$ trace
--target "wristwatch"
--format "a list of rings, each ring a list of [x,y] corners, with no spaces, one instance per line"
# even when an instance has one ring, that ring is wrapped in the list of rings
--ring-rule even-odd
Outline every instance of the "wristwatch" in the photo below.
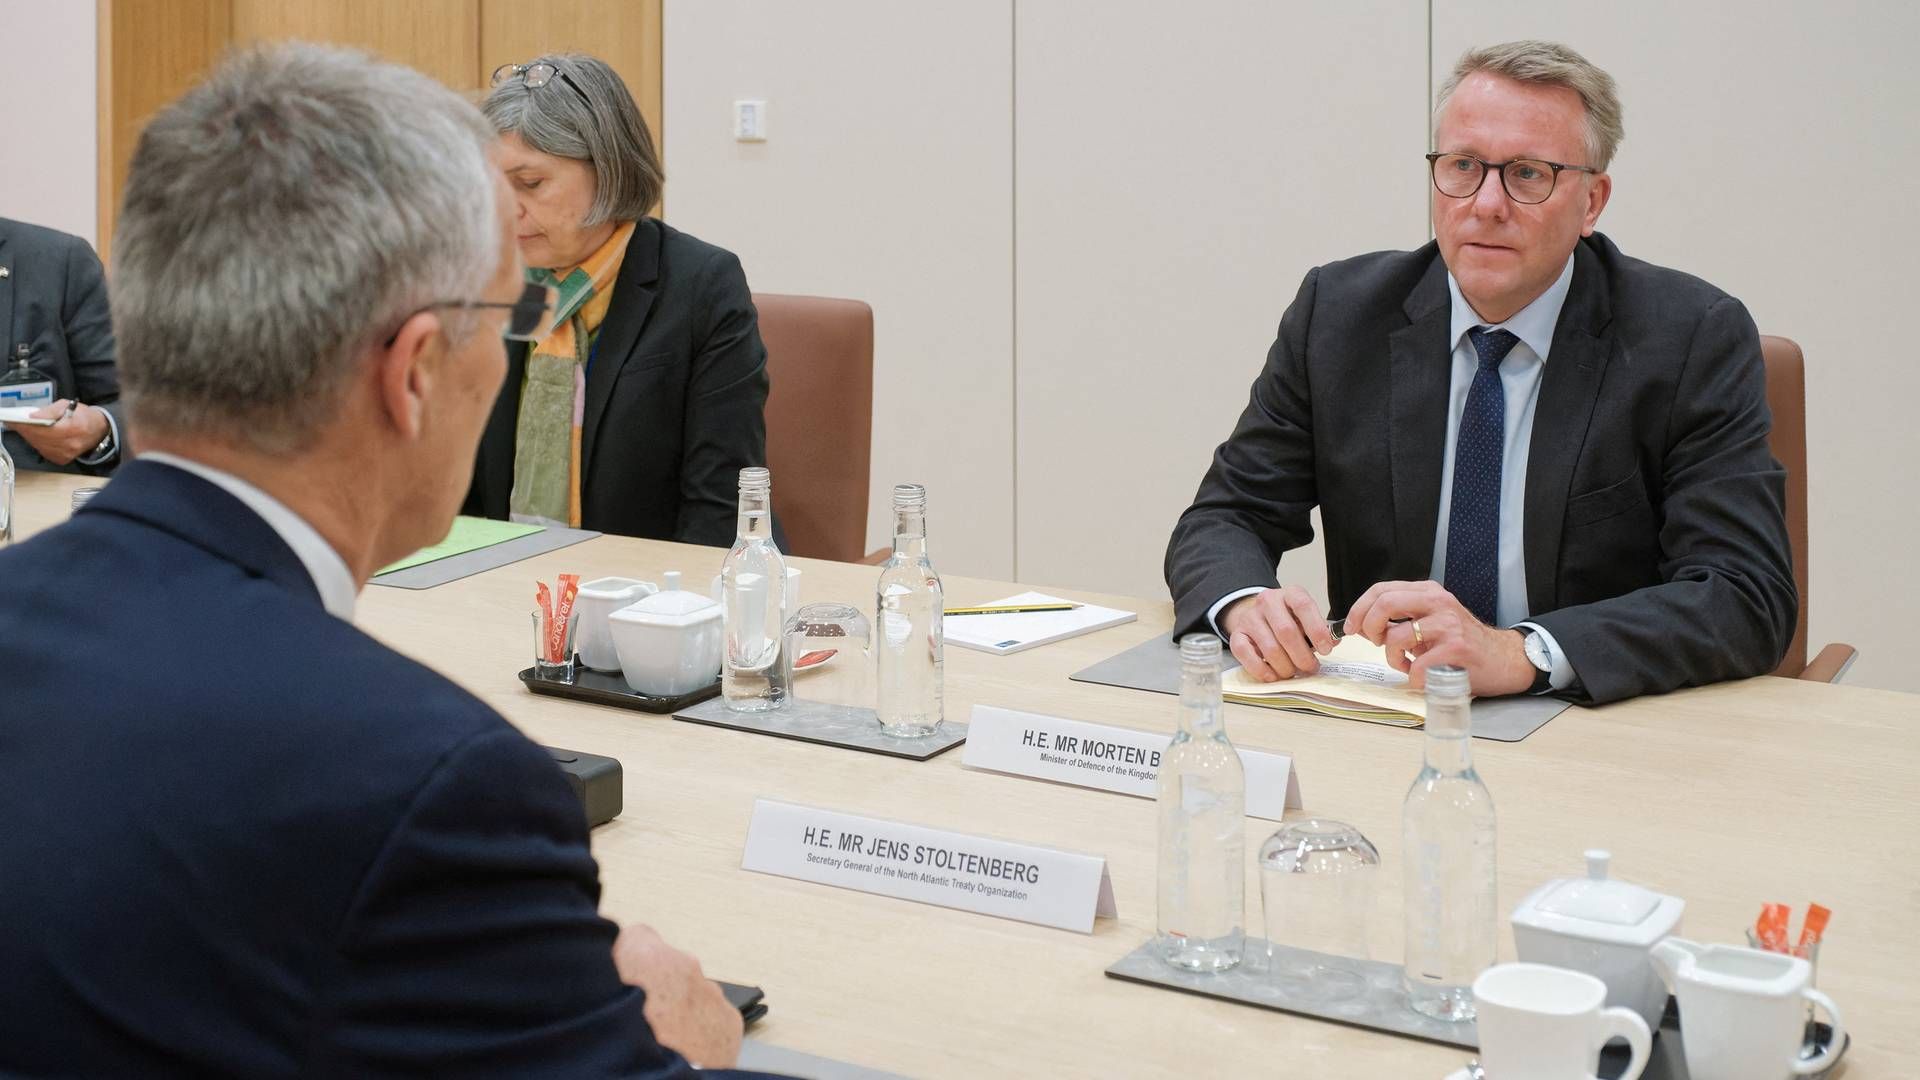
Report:
[[[95,462],[102,461],[109,457],[115,446],[113,424],[109,422],[104,436],[94,447],[80,457]]]
[[[1523,648],[1527,659],[1536,669],[1536,676],[1527,693],[1538,695],[1550,689],[1552,665],[1544,639],[1538,630],[1528,629],[1523,636]]]

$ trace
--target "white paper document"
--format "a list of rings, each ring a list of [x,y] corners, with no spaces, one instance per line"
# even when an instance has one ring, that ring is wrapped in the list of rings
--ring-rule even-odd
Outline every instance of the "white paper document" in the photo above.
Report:
[[[1106,860],[1102,857],[948,831],[762,798],[756,800],[741,865],[744,869],[1090,934],[1095,918],[1117,916]]]
[[[1084,604],[1070,610],[1058,611],[946,616],[942,623],[944,642],[968,648],[1004,655],[1134,621],[1138,614],[1128,611]],[[1063,603],[1074,601],[1037,592],[1027,592],[986,603],[980,606]]]
[[[5,423],[35,426],[50,426],[57,422],[60,417],[35,418],[30,415],[43,406],[0,406],[0,423]]]
[[[972,710],[962,765],[1148,798],[1157,798],[1160,760],[1171,741],[1171,736],[977,704]],[[1286,809],[1302,807],[1297,777],[1288,754],[1235,747],[1245,769],[1245,805],[1248,816],[1280,821]]]

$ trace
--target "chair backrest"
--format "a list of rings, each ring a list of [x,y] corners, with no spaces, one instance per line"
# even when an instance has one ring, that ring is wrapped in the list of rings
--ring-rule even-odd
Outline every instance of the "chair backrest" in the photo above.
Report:
[[[1773,422],[1768,444],[1773,455],[1786,469],[1786,514],[1793,560],[1793,571],[1800,602],[1795,632],[1791,643],[1775,675],[1797,677],[1807,665],[1808,587],[1808,521],[1804,359],[1799,344],[1784,337],[1761,335],[1761,341],[1766,377],[1766,395]]]
[[[753,296],[771,384],[765,415],[768,465],[773,475],[773,504],[792,555],[855,562],[866,554],[872,422],[873,321],[870,306],[857,300],[757,293]]]

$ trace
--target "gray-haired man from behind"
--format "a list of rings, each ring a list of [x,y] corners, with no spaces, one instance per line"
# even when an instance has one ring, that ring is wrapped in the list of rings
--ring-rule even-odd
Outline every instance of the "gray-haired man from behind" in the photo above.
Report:
[[[353,629],[355,593],[376,568],[444,535],[466,485],[479,432],[504,376],[499,335],[537,332],[544,294],[526,292],[511,226],[514,203],[491,157],[494,132],[473,107],[421,74],[332,48],[290,46],[239,54],[149,124],[132,161],[115,250],[116,317],[132,435],[141,456],[69,523],[0,554],[0,667],[8,680],[0,728],[0,1002],[0,1073],[111,1075],[606,1075],[668,1077],[736,1060],[742,1022],[695,962],[640,926],[620,932],[596,914],[598,886],[581,809],[547,755],[475,698]]]

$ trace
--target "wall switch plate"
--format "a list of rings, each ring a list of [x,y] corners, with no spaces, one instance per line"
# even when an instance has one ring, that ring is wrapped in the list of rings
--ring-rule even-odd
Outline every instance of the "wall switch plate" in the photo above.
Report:
[[[762,99],[736,100],[733,104],[733,130],[735,141],[748,142],[759,142],[767,140],[767,102]]]

